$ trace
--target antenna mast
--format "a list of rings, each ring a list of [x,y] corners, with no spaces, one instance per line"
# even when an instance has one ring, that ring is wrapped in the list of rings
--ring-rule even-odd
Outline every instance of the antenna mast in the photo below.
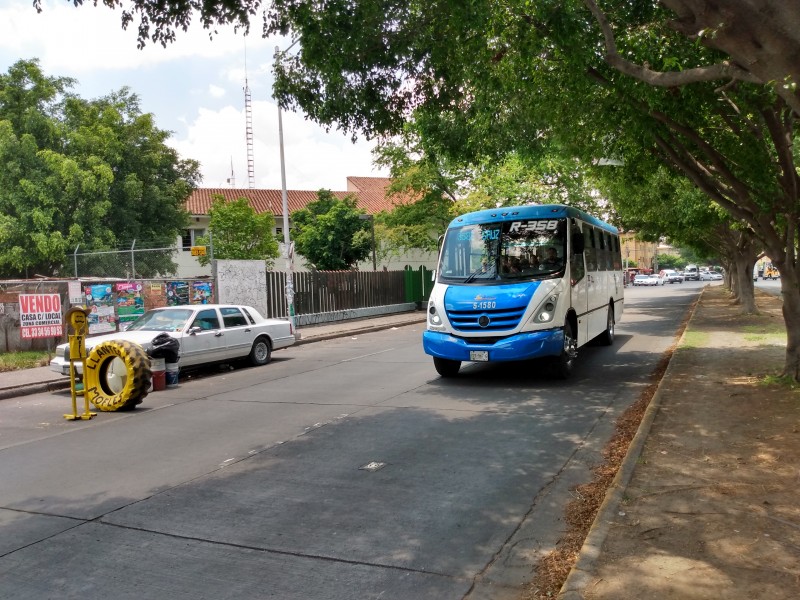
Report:
[[[237,187],[236,186],[235,181],[235,175],[233,165],[233,159],[231,156],[231,173],[230,177],[226,180],[229,185],[233,188]]]
[[[252,112],[251,95],[247,77],[246,46],[245,47],[245,85],[244,89],[245,101],[246,131],[247,156],[248,174],[248,188],[252,190],[255,186],[253,143],[253,125]]]

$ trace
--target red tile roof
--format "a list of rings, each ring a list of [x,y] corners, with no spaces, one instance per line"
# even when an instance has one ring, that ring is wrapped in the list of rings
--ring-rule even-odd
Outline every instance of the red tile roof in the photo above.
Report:
[[[282,216],[282,191],[277,189],[222,188],[197,188],[191,194],[184,205],[191,215],[207,215],[215,196],[221,196],[228,200],[235,200],[242,197],[247,198],[251,207],[258,213],[269,212],[276,216]],[[332,191],[337,198],[343,198],[352,194],[358,198],[357,205],[369,214],[375,214],[383,210],[390,211],[397,204],[403,202],[395,197],[387,199],[386,190],[392,180],[388,178],[372,177],[347,177],[347,191]],[[299,190],[287,190],[287,208],[290,213],[303,208],[309,203],[317,200],[317,191]]]

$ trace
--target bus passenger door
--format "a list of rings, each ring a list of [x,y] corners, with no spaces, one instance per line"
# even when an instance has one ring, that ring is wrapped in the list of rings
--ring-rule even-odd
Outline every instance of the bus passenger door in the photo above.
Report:
[[[579,347],[588,342],[588,315],[589,279],[587,276],[585,253],[575,254],[573,250],[573,244],[570,244],[570,274],[571,304],[577,315],[578,319],[578,330],[576,333]],[[572,232],[573,240],[576,233],[580,232],[577,226],[573,226]],[[585,237],[585,243],[589,242]]]
[[[602,233],[594,227],[585,224],[584,229],[586,241],[585,246],[585,258],[587,273],[587,317],[585,321],[585,338],[581,338],[582,344],[587,342],[599,334],[598,326],[605,323],[606,313],[597,309],[605,303],[605,294],[604,269],[603,262],[605,258],[600,239]]]

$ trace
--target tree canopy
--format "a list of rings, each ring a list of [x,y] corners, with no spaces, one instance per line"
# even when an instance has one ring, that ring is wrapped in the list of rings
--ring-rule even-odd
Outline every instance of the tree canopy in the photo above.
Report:
[[[213,257],[216,259],[265,260],[268,269],[273,266],[274,259],[279,256],[278,243],[273,234],[273,230],[275,223],[274,216],[268,212],[257,214],[245,197],[227,202],[223,196],[216,196],[209,211],[209,236],[198,237],[197,244],[213,247]],[[199,258],[200,264],[207,265],[211,258],[208,254]]]
[[[132,241],[169,248],[188,219],[183,203],[200,177],[197,162],[181,159],[165,142],[170,134],[157,128],[151,114],[142,114],[136,95],[125,89],[96,100],[84,100],[69,92],[73,80],[45,76],[36,60],[19,61],[0,77],[0,202],[0,273],[7,277],[59,273],[67,254],[80,246],[81,251],[113,250],[122,243],[129,248]],[[169,272],[174,266],[166,253],[161,261],[150,261],[148,275]]]
[[[357,262],[365,260],[370,254],[372,246],[370,223],[362,217],[366,214],[356,206],[357,199],[353,196],[348,196],[342,199],[335,197],[331,191],[322,189],[318,193],[318,199],[310,203],[305,208],[291,213],[292,233],[296,251],[303,256],[312,267],[318,270],[345,270],[353,268]]]
[[[373,0],[366,2],[335,0],[315,9],[303,0],[278,0],[268,3],[263,0],[137,0],[92,0],[108,7],[121,9],[121,27],[136,26],[139,47],[151,42],[168,45],[196,19],[213,35],[219,25],[230,25],[247,32],[255,18],[263,22],[263,33],[299,34],[309,39],[308,32],[338,29],[344,31],[367,30],[374,46],[364,45],[362,36],[340,50],[340,60],[349,51],[355,52],[357,62],[365,52],[380,51],[383,58],[381,76],[364,78],[365,100],[369,93],[397,92],[398,100],[410,90],[405,86],[393,87],[398,82],[389,72],[406,73],[413,82],[417,75],[434,75],[427,67],[440,65],[449,52],[439,49],[441,40],[455,40],[453,55],[469,56],[463,50],[482,46],[481,42],[453,36],[483,23],[487,25],[504,24],[510,29],[530,27],[539,28],[557,27],[565,14],[577,8],[591,11],[602,28],[607,43],[613,36],[616,15],[627,11],[609,4],[608,15],[600,10],[606,4],[591,0],[485,3],[472,3],[466,8],[462,2],[442,0],[433,4],[411,0]],[[773,86],[790,107],[800,114],[800,64],[795,58],[800,55],[800,16],[794,3],[781,0],[728,0],[723,4],[699,0],[644,0],[627,4],[628,12],[648,12],[661,5],[665,26],[687,39],[717,51],[717,58],[687,69],[672,65],[665,69],[632,61],[612,43],[605,46],[604,57],[614,68],[657,85],[673,86],[702,81],[732,79]],[[495,38],[495,59],[503,54],[506,36]],[[495,5],[499,16],[487,18],[489,4]],[[34,9],[41,11],[41,0],[33,0]],[[84,0],[65,0],[77,6],[84,5]],[[448,79],[446,69],[439,74]]]

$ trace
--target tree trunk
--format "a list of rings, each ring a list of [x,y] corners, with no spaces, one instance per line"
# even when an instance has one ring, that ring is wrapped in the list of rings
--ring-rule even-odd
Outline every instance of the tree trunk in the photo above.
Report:
[[[723,286],[727,289],[732,293],[734,292],[734,280],[736,269],[735,263],[729,260],[725,267],[723,275]]]
[[[795,381],[800,381],[800,288],[796,270],[792,268],[780,268],[784,265],[775,265],[778,269],[780,274],[783,303],[782,309],[787,333],[787,340],[784,369],[782,375],[792,377]]]
[[[738,268],[735,260],[731,260],[725,275],[729,290],[734,301],[738,303]]]
[[[755,261],[752,256],[746,256],[741,253],[736,255],[734,259],[736,264],[736,292],[738,301],[741,305],[743,314],[752,314],[757,312],[757,308],[755,300],[754,285],[752,274],[753,268]]]

